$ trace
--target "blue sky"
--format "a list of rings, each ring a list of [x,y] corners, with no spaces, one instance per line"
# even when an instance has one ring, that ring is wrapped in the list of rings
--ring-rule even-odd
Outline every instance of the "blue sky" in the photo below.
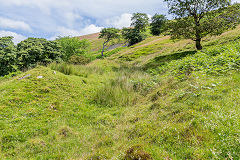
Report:
[[[163,2],[163,0],[113,0],[0,0],[0,37],[9,35],[15,37],[14,42],[16,43],[29,37],[37,37],[46,38],[52,40],[59,36],[76,36],[99,32],[104,27],[118,27],[116,28],[128,27],[130,23],[131,14],[137,12],[142,12],[151,15],[158,13],[167,15],[167,4]],[[240,2],[240,0],[236,1]]]

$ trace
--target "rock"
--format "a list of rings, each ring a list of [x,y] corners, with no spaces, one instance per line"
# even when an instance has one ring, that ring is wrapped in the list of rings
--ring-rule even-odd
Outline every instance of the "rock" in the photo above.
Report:
[[[36,78],[41,79],[43,78],[43,76],[39,76]]]
[[[56,71],[52,72],[56,75]]]
[[[22,77],[17,80],[21,80],[31,76],[31,74],[29,74],[27,75]]]

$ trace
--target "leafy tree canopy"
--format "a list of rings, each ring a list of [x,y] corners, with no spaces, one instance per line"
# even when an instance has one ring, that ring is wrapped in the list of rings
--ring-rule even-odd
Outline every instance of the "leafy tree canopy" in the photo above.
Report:
[[[103,47],[102,52],[102,56],[105,56],[103,55],[104,51],[104,50],[107,44],[112,40],[116,39],[120,37],[119,33],[119,29],[113,28],[105,28],[101,30],[99,37],[100,38],[104,39]]]
[[[0,40],[0,76],[3,76],[8,74],[17,70],[16,61],[16,48],[13,42],[12,41],[13,37],[1,37]]]
[[[129,44],[129,45],[133,45],[142,41],[146,38],[146,34],[144,32],[140,32],[137,30],[133,28],[123,28],[122,33],[123,38],[127,40]]]
[[[149,24],[149,19],[147,15],[148,14],[142,13],[134,13],[131,19],[132,23],[131,22],[131,26],[135,28],[135,30],[140,31],[138,32],[142,32],[146,31],[146,29]]]
[[[168,3],[169,9],[169,13],[174,15],[176,19],[172,21],[168,24],[170,29],[170,33],[174,39],[177,38],[182,38],[191,39],[196,41],[196,47],[199,51],[202,49],[201,42],[202,38],[209,34],[212,35],[218,35],[224,32],[225,30],[236,27],[239,22],[239,5],[230,6],[230,0],[164,0]]]
[[[49,41],[45,39],[41,38],[29,38],[21,42],[17,45],[17,49],[18,53],[17,54],[17,58],[19,62],[18,64],[20,69],[23,69],[31,67],[35,67],[37,63],[39,63],[46,64],[56,60],[57,61],[61,59],[62,55],[60,51],[60,46],[57,42],[53,41]]]
[[[150,25],[151,27],[151,32],[153,35],[157,35],[157,36],[161,34],[164,30],[165,24],[167,20],[165,15],[157,14],[156,14],[152,17],[151,21],[152,21]]]
[[[78,56],[86,54],[90,51],[90,47],[91,45],[89,41],[85,39],[83,40],[78,39],[80,38],[74,37],[59,37],[56,41],[60,44],[62,53],[63,53],[63,59],[64,61],[68,61],[69,60],[71,56]]]

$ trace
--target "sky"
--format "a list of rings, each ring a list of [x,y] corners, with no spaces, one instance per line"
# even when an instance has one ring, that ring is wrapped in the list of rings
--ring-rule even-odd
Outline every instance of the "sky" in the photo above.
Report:
[[[59,36],[79,36],[98,32],[105,27],[112,27],[121,28],[130,26],[132,13],[140,12],[143,13],[147,13],[150,17],[156,13],[167,15],[168,11],[167,4],[161,0],[89,0],[0,0],[0,37],[7,36],[14,36],[14,43],[17,43],[29,37],[45,38],[51,40],[53,40]],[[239,2],[240,0],[234,0]]]

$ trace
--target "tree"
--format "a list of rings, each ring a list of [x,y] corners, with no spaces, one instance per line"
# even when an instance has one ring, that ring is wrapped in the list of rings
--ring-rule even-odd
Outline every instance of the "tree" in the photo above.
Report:
[[[103,55],[106,46],[109,42],[120,37],[119,34],[119,30],[115,28],[105,28],[101,30],[99,37],[100,38],[104,39],[103,47],[102,50],[101,55],[104,56],[104,53]]]
[[[219,35],[229,28],[234,28],[239,22],[239,6],[236,5],[228,7],[231,0],[164,0],[168,3],[169,9],[169,13],[175,15],[176,20],[173,20],[169,23],[170,33],[172,36],[172,38],[182,38],[191,39],[196,42],[196,48],[200,51],[202,48],[201,42],[202,38],[209,34],[212,35]]]
[[[131,22],[131,26],[135,28],[135,30],[139,31],[140,32],[145,32],[149,24],[149,19],[147,15],[148,14],[142,13],[134,13],[131,19],[132,23]]]
[[[123,38],[127,40],[129,44],[129,45],[133,45],[144,40],[147,37],[145,31],[146,33],[147,28],[149,24],[149,19],[147,15],[148,14],[142,13],[135,13],[132,15],[131,22],[132,20],[131,27],[133,28],[123,28],[122,33]]]
[[[91,45],[89,41],[85,39],[83,40],[78,39],[80,38],[74,37],[59,37],[56,41],[60,44],[61,48],[61,50],[63,53],[63,59],[64,61],[68,61],[69,60],[71,56],[81,56],[88,53],[90,51],[90,47]]]
[[[60,46],[57,42],[53,41],[49,41],[43,38],[29,38],[17,44],[17,53],[18,65],[21,70],[31,67],[35,67],[37,64],[38,63],[47,64],[53,61],[57,61],[61,60],[62,54],[60,50],[61,47]]]
[[[160,14],[156,14],[152,17],[151,21],[151,25],[150,23],[151,28],[150,29],[152,34],[157,36],[161,34],[164,30],[165,25],[166,21],[167,21],[166,16]]]
[[[142,41],[146,38],[146,34],[144,32],[140,32],[137,30],[133,28],[123,28],[122,33],[123,38],[128,41],[128,42],[130,46]]]
[[[17,70],[17,66],[16,51],[16,47],[12,41],[13,37],[1,37],[0,40],[0,76],[8,75],[8,74]]]

